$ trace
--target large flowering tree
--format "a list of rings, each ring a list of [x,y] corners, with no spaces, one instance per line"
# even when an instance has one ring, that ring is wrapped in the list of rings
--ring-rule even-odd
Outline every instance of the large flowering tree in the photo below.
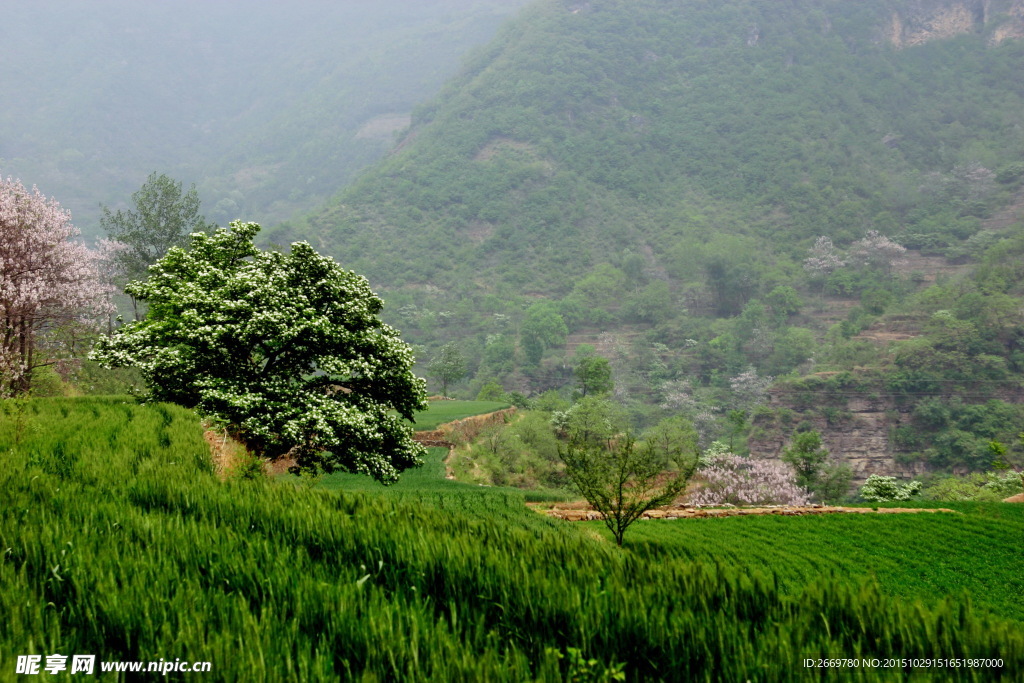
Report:
[[[111,288],[105,284],[97,266],[97,255],[75,239],[80,233],[71,222],[71,216],[56,201],[47,199],[34,187],[30,192],[18,181],[0,179],[0,398],[26,393],[30,390],[33,369],[55,363],[55,354],[39,348],[40,337],[48,331],[82,321],[93,321],[107,313]]]
[[[366,279],[344,269],[303,242],[292,244],[290,253],[258,250],[253,244],[258,224],[236,222],[211,234],[192,234],[190,250],[174,247],[150,269],[147,281],[129,283],[125,291],[150,305],[145,320],[129,323],[94,348],[93,357],[108,366],[135,366],[141,371],[154,399],[175,402],[215,419],[259,456],[272,458],[291,452],[304,472],[344,470],[365,473],[386,484],[395,481],[402,470],[420,464],[424,449],[411,439],[411,428],[401,420],[425,406],[425,381],[412,375],[413,354],[396,332],[376,317],[384,303],[372,292]]]

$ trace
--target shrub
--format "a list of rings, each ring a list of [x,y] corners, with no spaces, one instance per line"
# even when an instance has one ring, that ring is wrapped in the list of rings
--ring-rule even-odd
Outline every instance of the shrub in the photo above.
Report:
[[[1020,475],[1013,471],[1002,476],[995,473],[977,473],[964,477],[953,476],[944,478],[922,490],[922,497],[928,500],[942,501],[946,502],[963,501],[996,502],[1020,493],[1024,490]]]
[[[875,475],[871,475],[859,492],[864,500],[871,502],[905,501],[920,493],[923,485],[918,481],[912,481],[906,484],[899,484],[895,477]]]

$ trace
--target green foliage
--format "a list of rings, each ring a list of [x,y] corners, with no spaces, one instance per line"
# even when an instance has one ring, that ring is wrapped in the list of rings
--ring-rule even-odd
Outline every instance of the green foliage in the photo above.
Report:
[[[769,306],[774,317],[781,322],[799,313],[803,305],[803,301],[795,289],[790,286],[786,285],[776,287],[764,297],[764,301]]]
[[[958,501],[998,502],[1021,493],[1024,489],[1021,476],[1015,472],[1000,474],[990,473],[975,473],[965,476],[947,476],[929,484],[921,492],[922,499],[947,502]]]
[[[364,472],[383,482],[394,482],[400,471],[419,464],[422,451],[399,416],[409,419],[424,406],[424,381],[411,375],[412,352],[394,330],[376,318],[383,305],[363,278],[343,269],[304,243],[294,243],[290,254],[258,251],[252,241],[260,226],[238,222],[211,235],[194,234],[189,252],[176,247],[151,268],[149,281],[131,283],[125,290],[151,306],[145,321],[130,323],[97,343],[92,357],[110,366],[138,366],[154,399],[177,403],[213,418],[260,457],[277,457],[291,450],[302,470],[339,470]]]
[[[327,228],[338,255],[392,286],[429,279],[444,288],[486,272],[485,282],[518,285],[553,299],[571,292],[586,317],[619,308],[625,288],[646,288],[645,278],[663,268],[680,284],[700,281],[718,312],[733,315],[759,293],[800,285],[788,253],[797,241],[828,233],[840,248],[860,239],[869,225],[893,234],[898,229],[959,241],[946,227],[1006,198],[984,181],[976,161],[1001,169],[1016,164],[1019,145],[1007,141],[1022,95],[999,87],[1000,76],[1012,76],[1021,57],[1015,49],[991,49],[982,33],[897,51],[877,40],[891,23],[893,8],[875,1],[852,13],[847,4],[830,0],[812,9],[753,0],[739,8],[695,2],[639,4],[617,0],[590,11],[573,12],[562,6],[532,8],[517,19],[432,102],[419,110],[401,155],[383,163],[308,221],[308,228]],[[753,23],[759,31],[756,47],[744,44]],[[454,244],[450,254],[438,256],[432,244]],[[379,258],[384,249],[399,250],[398,258]],[[855,282],[847,294],[860,293],[867,283]],[[889,90],[878,90],[882,72]]]
[[[587,396],[563,411],[552,412],[551,423],[559,434],[571,442],[592,445],[604,444],[625,430],[628,424],[628,417],[622,406],[605,397]]]
[[[871,474],[860,490],[860,496],[867,502],[888,502],[909,500],[921,492],[923,484],[918,481],[912,481],[905,484],[898,483],[895,477]]]
[[[941,470],[964,468],[975,471],[986,470],[993,462],[994,453],[991,448],[992,441],[1014,444],[1004,455],[995,455],[997,460],[1020,465],[1024,457],[1021,445],[1014,443],[1019,427],[1024,421],[1024,410],[1021,406],[994,399],[982,404],[968,404],[957,398],[947,399],[934,396],[925,398],[917,402],[912,413],[912,423],[899,433],[900,446],[921,451],[931,465]]]
[[[558,444],[547,413],[527,410],[519,412],[509,423],[490,425],[470,444],[453,452],[450,463],[459,481],[532,489],[536,492],[545,493],[545,489],[565,489],[569,483],[558,455]],[[558,492],[563,498],[567,494]]]
[[[861,303],[865,311],[872,315],[880,315],[895,301],[895,296],[889,290],[878,288],[873,288],[863,292],[861,296]]]
[[[644,512],[671,503],[683,492],[696,469],[699,454],[693,447],[692,435],[670,444],[668,453],[661,452],[652,439],[638,447],[631,435],[626,435],[616,442],[598,445],[584,441],[571,441],[565,446],[559,448],[559,456],[565,465],[568,477],[583,496],[602,516],[604,522],[618,545],[622,545],[625,532]],[[680,468],[667,475],[665,468],[666,460],[680,464]]]
[[[577,349],[576,358],[573,372],[581,396],[605,394],[611,392],[613,388],[612,373],[611,365],[607,359],[593,354],[592,346],[588,352]]]
[[[490,379],[482,386],[476,398],[477,401],[499,401],[505,397],[505,392],[504,388],[497,379]]]
[[[460,380],[466,373],[466,361],[455,342],[443,345],[428,365],[427,373],[441,382],[443,396],[447,397],[448,386]]]
[[[212,228],[199,213],[200,200],[193,184],[186,193],[182,194],[182,183],[162,174],[153,172],[140,189],[132,195],[133,210],[120,210],[113,212],[107,207],[103,207],[103,216],[99,222],[110,238],[126,246],[114,256],[127,280],[145,279],[148,267],[158,261],[173,247],[186,247],[191,233],[205,232]]]
[[[1012,41],[990,44],[990,28],[897,51],[880,39],[903,8],[872,1],[856,6],[832,0],[809,6],[744,0],[741,7],[711,3],[614,0],[585,8],[555,4],[530,8],[433,100],[419,109],[397,152],[294,228],[383,285],[392,299],[416,304],[416,323],[401,328],[428,348],[459,338],[479,380],[494,377],[530,396],[572,382],[559,347],[602,334],[614,338],[615,351],[601,350],[615,368],[616,389],[629,396],[648,424],[658,421],[680,381],[692,381],[690,399],[718,407],[717,389],[748,367],[775,377],[817,369],[879,368],[906,399],[944,387],[945,380],[1006,382],[1024,371],[1020,329],[1011,304],[1019,293],[1021,239],[1012,248],[979,218],[1005,206],[1017,188],[1020,141],[1007,135],[1017,123],[1022,94],[996,85],[1019,71],[1021,54]],[[901,245],[945,255],[987,260],[985,286],[941,284],[931,306],[920,305],[913,292],[932,277],[908,275]],[[956,330],[929,325],[924,338],[888,353],[860,332],[894,314],[913,332],[920,319],[941,309],[973,327]],[[858,300],[844,321],[834,295]],[[819,268],[807,268],[808,249],[820,242]],[[837,325],[823,340],[824,325]]]
[[[691,459],[691,454],[697,451],[698,435],[692,423],[684,417],[676,416],[664,419],[643,433],[641,445],[653,449],[660,462],[665,469],[683,469]],[[681,455],[683,459],[678,460],[673,459]]]
[[[556,306],[550,302],[538,302],[530,307],[527,311],[520,330],[520,339],[528,363],[532,365],[539,364],[545,349],[564,343],[568,330],[562,317],[559,313]]]
[[[797,485],[810,489],[817,483],[820,470],[828,458],[829,453],[823,446],[821,436],[816,430],[795,433],[791,445],[783,450],[782,459],[792,466],[797,476]]]
[[[782,460],[791,465],[796,475],[796,483],[813,493],[818,500],[827,503],[836,503],[848,494],[853,475],[851,467],[835,458],[830,458],[827,450],[823,446],[820,434],[815,430],[795,433],[791,445],[783,449]]]

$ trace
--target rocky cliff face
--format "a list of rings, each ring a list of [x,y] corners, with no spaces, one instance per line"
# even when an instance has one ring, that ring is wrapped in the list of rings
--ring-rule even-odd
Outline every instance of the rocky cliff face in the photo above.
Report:
[[[1024,37],[1024,0],[915,0],[899,11],[894,11],[886,33],[886,40],[897,48],[911,47],[932,41],[970,33],[984,33],[991,44],[997,44],[1005,40]]]
[[[813,375],[803,380],[804,388],[788,389],[783,384],[771,388],[769,404],[755,414],[753,431],[747,442],[751,455],[758,458],[779,459],[797,431],[813,429],[820,433],[825,446],[833,456],[850,465],[854,473],[854,484],[860,486],[872,474],[909,479],[929,471],[929,465],[917,457],[913,447],[901,447],[901,441],[920,430],[920,426],[913,423],[911,416],[916,404],[912,397],[887,394],[879,383],[874,387],[827,389],[814,386],[815,380],[820,381],[839,373],[832,372]],[[1024,404],[1024,389],[1007,385],[987,396],[975,396],[966,403],[984,403],[991,398],[1014,404]],[[954,472],[967,473],[967,469],[954,468]]]
[[[868,396],[851,398],[844,401],[831,400],[825,409],[801,409],[801,401],[775,390],[768,405],[776,411],[774,416],[763,415],[755,419],[755,430],[748,443],[752,457],[779,459],[797,427],[814,429],[821,433],[824,444],[831,454],[851,466],[854,472],[854,484],[860,487],[871,474],[912,478],[927,471],[923,462],[901,462],[892,438],[895,429],[910,422],[909,408],[898,406],[893,398]]]

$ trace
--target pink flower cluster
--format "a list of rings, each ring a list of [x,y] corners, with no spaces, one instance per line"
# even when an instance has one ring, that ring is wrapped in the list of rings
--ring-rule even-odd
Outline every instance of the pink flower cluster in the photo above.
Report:
[[[84,245],[74,240],[80,233],[72,224],[70,214],[55,201],[46,199],[35,187],[30,192],[18,181],[0,179],[0,397],[27,391],[32,369],[49,362],[35,355],[37,335],[46,329],[63,323],[101,316],[110,310],[111,286],[103,281],[95,254]]]
[[[811,501],[808,491],[796,485],[794,474],[788,466],[777,460],[747,458],[729,453],[712,456],[708,464],[700,470],[697,479],[703,482],[702,488],[690,496],[689,503],[705,505],[805,505]]]

